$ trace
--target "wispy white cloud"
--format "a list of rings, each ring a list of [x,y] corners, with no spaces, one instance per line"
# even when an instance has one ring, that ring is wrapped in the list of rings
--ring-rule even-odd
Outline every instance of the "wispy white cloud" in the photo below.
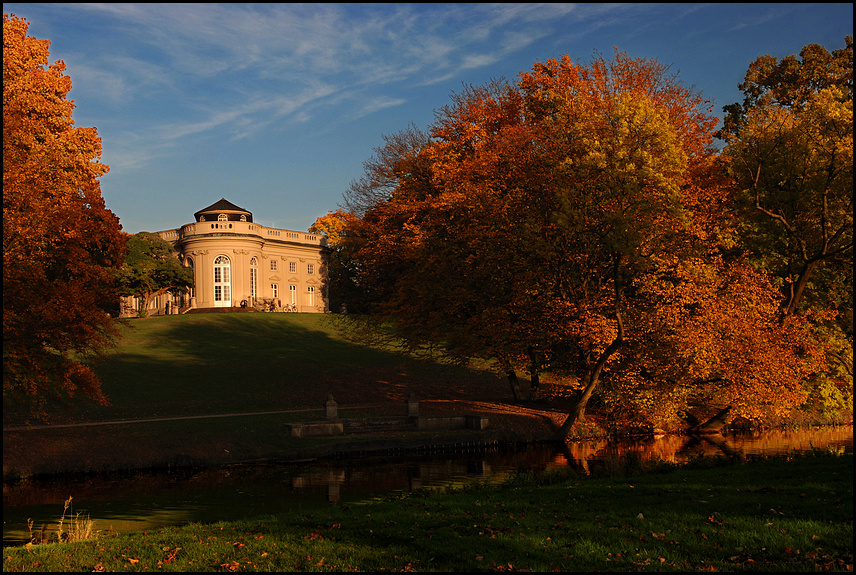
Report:
[[[626,9],[615,5],[537,4],[414,4],[384,5],[298,4],[64,4],[57,9],[108,19],[107,32],[124,36],[124,53],[93,50],[74,73],[89,92],[109,105],[162,106],[166,111],[159,125],[138,125],[133,142],[147,150],[137,155],[141,160],[124,165],[138,165],[184,139],[207,135],[243,139],[279,124],[308,122],[319,114],[337,114],[341,120],[352,121],[387,108],[404,105],[407,99],[391,87],[426,86],[496,64],[561,25],[567,26],[567,15],[587,23]],[[334,107],[351,99],[351,103],[340,110]]]

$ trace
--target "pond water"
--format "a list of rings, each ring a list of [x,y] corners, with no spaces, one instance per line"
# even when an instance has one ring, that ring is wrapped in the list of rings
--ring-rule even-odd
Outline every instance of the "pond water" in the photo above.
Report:
[[[219,468],[162,472],[133,472],[60,479],[30,479],[3,485],[3,546],[24,544],[30,537],[27,520],[32,518],[35,531],[43,526],[54,527],[62,514],[64,501],[73,497],[70,513],[92,518],[101,533],[156,530],[166,526],[239,519],[291,510],[309,510],[385,497],[397,491],[456,485],[474,481],[501,481],[519,470],[543,471],[552,468],[571,466],[584,473],[619,457],[680,462],[702,455],[733,454],[757,454],[778,455],[822,449],[853,452],[853,426],[810,430],[750,432],[704,437],[668,436],[630,440],[596,440],[562,444],[543,443],[514,448],[503,447],[465,452],[313,461],[299,464],[238,465]]]

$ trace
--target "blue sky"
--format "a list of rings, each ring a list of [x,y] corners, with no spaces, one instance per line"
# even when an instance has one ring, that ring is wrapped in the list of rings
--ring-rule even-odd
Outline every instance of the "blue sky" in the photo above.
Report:
[[[715,110],[742,99],[738,87],[750,62],[764,53],[780,57],[798,53],[805,44],[817,43],[831,50],[841,48],[853,29],[853,4],[153,4],[3,4],[4,11],[30,21],[30,36],[51,40],[51,61],[63,59],[73,83],[76,125],[96,127],[103,141],[103,160],[112,170],[100,180],[105,201],[128,232],[168,230],[193,221],[193,213],[223,198],[251,211],[259,224],[305,231],[316,218],[338,208],[349,183],[363,175],[363,165],[384,137],[412,124],[427,129],[435,114],[465,84],[483,85],[495,77],[512,80],[536,62],[568,54],[586,64],[596,50],[610,58],[615,47],[633,57],[654,58],[678,73],[681,81],[714,102]]]

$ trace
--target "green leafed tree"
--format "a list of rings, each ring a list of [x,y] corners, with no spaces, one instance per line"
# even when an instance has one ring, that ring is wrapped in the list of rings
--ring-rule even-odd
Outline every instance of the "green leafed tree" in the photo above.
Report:
[[[182,265],[172,244],[153,232],[141,232],[129,236],[127,242],[128,252],[120,271],[121,295],[137,297],[141,302],[140,316],[145,317],[149,302],[155,297],[168,292],[177,293],[188,289],[193,286],[193,276],[192,269]]]
[[[740,242],[753,253],[753,263],[776,277],[781,291],[780,314],[782,322],[792,321],[795,315],[828,311],[836,315],[833,321],[815,322],[816,337],[826,343],[831,369],[813,379],[812,394],[820,405],[852,408],[853,268],[853,59],[852,35],[847,37],[843,48],[831,51],[817,44],[806,45],[799,54],[780,59],[767,55],[752,62],[740,87],[744,95],[744,102],[725,106],[725,124],[718,136],[725,142],[724,157],[737,186],[734,206],[741,220]]]
[[[725,125],[718,135],[726,142],[725,157],[729,160],[731,173],[740,188],[737,205],[746,221],[742,238],[757,255],[757,261],[780,278],[783,292],[782,315],[794,315],[806,298],[808,307],[847,304],[846,299],[852,299],[853,207],[853,145],[852,92],[853,70],[852,37],[846,37],[844,48],[830,52],[815,44],[804,47],[800,54],[778,59],[767,55],[752,63],[740,88],[744,94],[744,103],[725,106]],[[844,296],[844,301],[833,301]]]

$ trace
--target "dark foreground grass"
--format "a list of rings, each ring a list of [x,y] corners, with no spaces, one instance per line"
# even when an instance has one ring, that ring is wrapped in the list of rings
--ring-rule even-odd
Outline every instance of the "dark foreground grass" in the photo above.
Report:
[[[68,571],[72,570],[187,571],[496,571],[515,570],[552,571],[814,571],[818,570],[853,571],[853,455],[813,455],[789,459],[756,459],[741,463],[701,462],[680,468],[661,467],[643,474],[617,474],[598,478],[520,475],[500,486],[477,485],[450,492],[412,492],[396,500],[372,501],[308,513],[286,514],[233,522],[164,529],[158,532],[105,536],[93,541],[4,549],[4,571]]]

